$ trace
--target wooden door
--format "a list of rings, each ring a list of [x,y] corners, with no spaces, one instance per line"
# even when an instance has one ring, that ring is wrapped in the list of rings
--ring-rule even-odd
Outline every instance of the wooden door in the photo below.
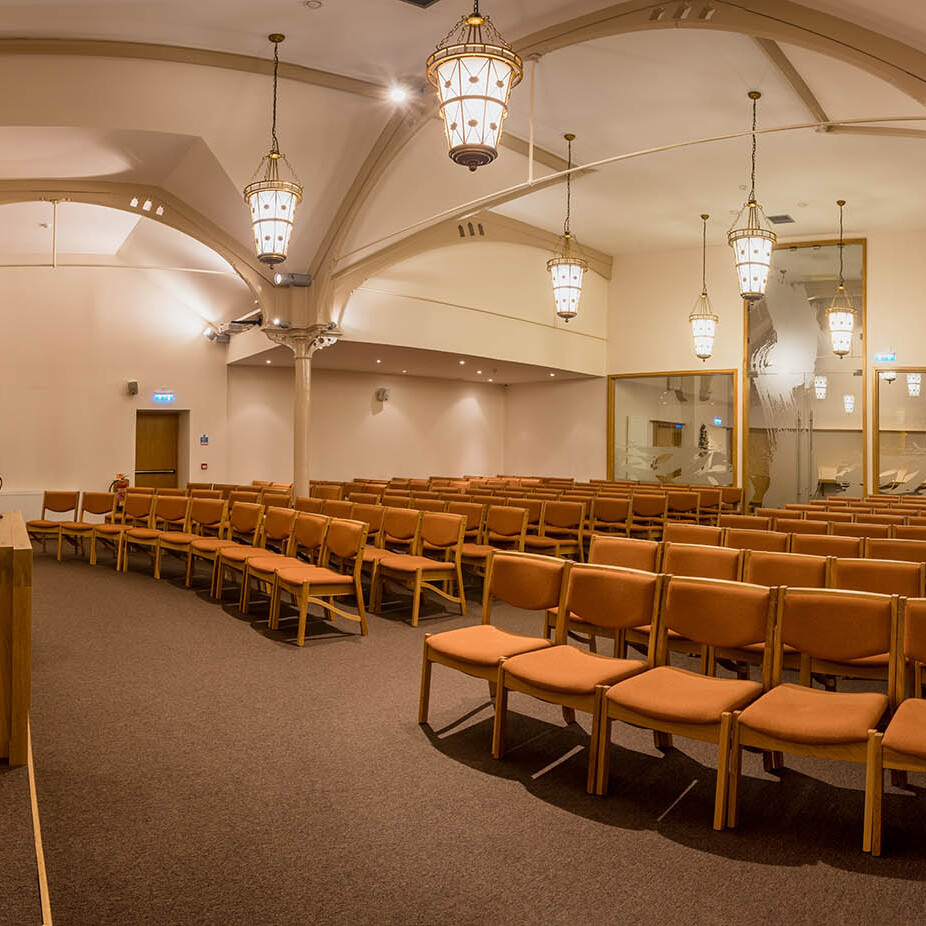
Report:
[[[136,421],[136,456],[134,485],[141,487],[172,488],[178,486],[179,442],[179,412],[138,411]]]

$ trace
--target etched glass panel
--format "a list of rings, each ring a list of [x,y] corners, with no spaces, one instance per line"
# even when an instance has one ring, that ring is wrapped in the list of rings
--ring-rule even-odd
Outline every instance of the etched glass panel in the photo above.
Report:
[[[878,475],[877,490],[882,493],[901,494],[926,494],[926,394],[921,392],[924,369],[910,369],[896,371],[896,379],[885,378],[884,371],[878,371],[877,391],[878,401],[878,457],[875,461],[875,470]]]

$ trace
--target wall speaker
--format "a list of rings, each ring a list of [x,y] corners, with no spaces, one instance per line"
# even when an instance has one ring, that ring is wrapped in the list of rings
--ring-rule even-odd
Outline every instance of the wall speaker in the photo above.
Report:
[[[387,388],[380,388],[376,390],[375,397],[377,401],[383,402],[388,401],[390,394],[390,390]]]
[[[127,395],[133,396],[138,394],[138,382],[134,380],[129,380],[127,383]]]

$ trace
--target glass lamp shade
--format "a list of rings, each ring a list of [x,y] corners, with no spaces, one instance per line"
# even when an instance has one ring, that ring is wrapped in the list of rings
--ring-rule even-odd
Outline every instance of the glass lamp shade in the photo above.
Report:
[[[493,161],[497,156],[498,142],[507,113],[507,105],[510,91],[523,77],[523,65],[521,59],[501,37],[487,17],[474,14],[463,18],[427,61],[427,77],[437,90],[451,159],[473,171]]]
[[[718,316],[714,313],[707,292],[702,290],[689,317],[696,356],[703,361],[711,356],[718,320]]]
[[[281,155],[271,153],[265,157],[266,164],[263,176],[244,188],[244,197],[250,209],[252,229],[257,257],[261,262],[272,265],[280,263],[286,259],[297,207],[302,197],[302,185],[293,180],[280,179],[278,164]]]
[[[547,268],[550,273],[557,316],[567,322],[578,314],[578,310],[584,275],[588,268],[587,260],[574,253],[575,240],[571,234],[565,234],[559,253],[547,262]]]
[[[921,384],[921,373],[907,373],[907,387],[909,397],[919,397]]]
[[[896,371],[888,369],[882,372],[882,376],[883,380],[889,384],[892,384],[896,379]]]
[[[854,328],[855,312],[850,298],[843,284],[840,282],[827,313],[833,352],[841,358],[847,355],[851,348],[851,341]]]
[[[843,397],[844,410],[846,414],[850,414],[854,411],[855,405],[855,396],[852,394],[845,394]]]
[[[728,242],[733,249],[741,296],[746,301],[757,301],[765,295],[772,253],[777,237],[768,225],[761,207],[755,200],[750,200],[743,208],[728,235]],[[747,213],[745,223],[741,224],[744,209]]]
[[[824,375],[816,375],[814,378],[815,399],[822,400],[826,398],[827,390],[827,377]]]

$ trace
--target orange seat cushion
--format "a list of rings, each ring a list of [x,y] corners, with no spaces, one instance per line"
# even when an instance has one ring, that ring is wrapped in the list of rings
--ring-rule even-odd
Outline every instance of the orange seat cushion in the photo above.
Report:
[[[99,534],[109,534],[113,535],[121,533],[125,530],[124,525],[111,523],[93,524],[93,529]]]
[[[717,724],[723,712],[736,710],[745,706],[761,694],[762,688],[759,682],[710,677],[671,666],[660,666],[619,683],[609,690],[605,697],[614,704],[660,721],[699,724]]]
[[[214,553],[226,546],[233,546],[237,545],[234,541],[209,537],[197,537],[190,545],[192,550],[205,553]]]
[[[72,521],[68,522],[62,522],[61,525],[62,530],[76,532],[87,532],[91,531],[94,525],[87,522],[79,522]]]
[[[465,542],[462,546],[462,556],[465,558],[482,559],[486,559],[491,552],[497,549],[489,545]]]
[[[401,572],[413,573],[421,570],[455,573],[455,564],[450,562],[442,562],[422,556],[394,554],[381,558],[380,563],[380,568]]]
[[[146,540],[154,540],[160,535],[161,531],[149,528],[129,528],[126,533],[127,537],[131,539]]]
[[[396,555],[385,549],[368,546],[365,546],[363,552],[363,563],[371,563],[391,555]]]
[[[353,576],[339,573],[327,568],[305,564],[276,570],[280,581],[293,585],[308,584],[342,585],[352,586],[354,582]]]
[[[39,519],[27,521],[27,528],[49,529],[47,528],[55,529],[63,522]]]
[[[886,748],[908,755],[926,759],[926,700],[918,698],[904,700],[899,706],[884,735],[882,745]]]
[[[552,646],[551,641],[540,638],[523,636],[503,631],[492,625],[485,624],[461,628],[433,635],[428,638],[428,645],[435,652],[456,660],[484,667],[496,665],[501,657],[509,657]]]
[[[230,562],[243,563],[255,557],[264,557],[268,555],[264,548],[247,545],[234,544],[236,545],[222,547],[220,553],[223,560]]]
[[[513,657],[505,661],[505,672],[533,686],[556,692],[574,695],[593,695],[597,685],[612,685],[644,670],[646,666],[642,661],[630,659],[616,659],[589,653],[567,645],[546,648]]]
[[[161,543],[184,544],[188,544],[200,538],[199,535],[185,532],[173,531],[161,531],[159,539]]]
[[[888,705],[888,697],[879,693],[831,692],[788,683],[776,686],[743,711],[740,717],[740,724],[757,732],[789,742],[809,744],[831,744],[864,742],[867,738],[867,732],[878,724]]]
[[[252,572],[258,571],[266,573],[271,573],[280,568],[292,567],[296,566],[307,565],[302,561],[294,557],[287,556],[283,554],[268,554],[251,558],[248,561],[249,570]]]
[[[542,537],[534,535],[528,535],[525,539],[525,547],[533,549],[551,550],[557,548],[557,540],[550,537]]]

